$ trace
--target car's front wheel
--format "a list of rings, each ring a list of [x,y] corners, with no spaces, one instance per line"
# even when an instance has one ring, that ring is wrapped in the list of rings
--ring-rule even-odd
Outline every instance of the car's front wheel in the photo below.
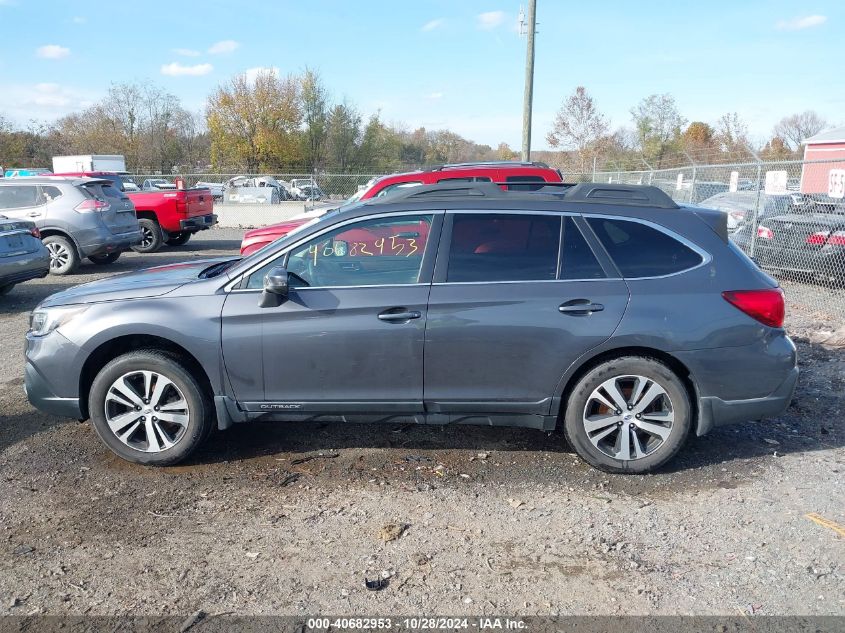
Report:
[[[103,367],[94,380],[89,394],[89,411],[95,430],[104,443],[115,453],[128,461],[151,465],[171,465],[182,461],[195,451],[209,433],[213,424],[213,406],[197,378],[174,357],[157,351],[139,351],[120,356]]]
[[[565,406],[564,429],[568,441],[582,458],[595,467],[608,472],[621,473],[644,473],[656,469],[674,456],[684,443],[692,425],[691,407],[686,387],[678,376],[662,362],[648,357],[628,356],[605,361],[587,372],[574,387]]]

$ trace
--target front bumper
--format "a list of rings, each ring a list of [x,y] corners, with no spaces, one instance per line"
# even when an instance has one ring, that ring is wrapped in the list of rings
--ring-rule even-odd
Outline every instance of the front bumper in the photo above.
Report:
[[[24,388],[29,401],[35,408],[53,415],[78,419],[84,417],[81,409],[79,387],[82,362],[82,350],[56,330],[45,336],[37,337],[26,334]]]
[[[208,215],[194,217],[180,220],[180,231],[193,233],[211,228],[216,224],[217,224],[218,218],[216,214],[206,214]]]

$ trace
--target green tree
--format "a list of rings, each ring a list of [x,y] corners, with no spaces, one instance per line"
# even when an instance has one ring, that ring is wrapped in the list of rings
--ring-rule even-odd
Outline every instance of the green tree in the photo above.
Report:
[[[225,84],[220,86],[207,98],[206,117],[210,138],[212,163],[216,166],[245,166],[251,174],[262,168],[274,168],[286,163],[302,161],[298,149],[298,133],[301,122],[298,85],[292,77],[281,79],[270,69],[258,73],[252,82],[245,74],[236,75]]]
[[[551,131],[547,134],[546,139],[550,146],[574,152],[577,163],[575,167],[576,171],[584,173],[591,168],[592,159],[595,155],[598,143],[607,134],[608,128],[607,118],[599,112],[593,99],[583,86],[578,86],[570,96],[564,100],[557,114]]]
[[[361,116],[352,104],[345,102],[337,104],[330,111],[327,123],[327,164],[330,169],[336,169],[342,172],[347,172],[353,166],[361,141]]]
[[[673,97],[669,93],[651,95],[645,98],[631,110],[638,141],[638,148],[646,160],[655,167],[660,167],[665,155],[672,149],[676,148],[680,143],[681,129],[686,125],[686,120],[680,113]]]
[[[305,127],[305,162],[311,169],[322,168],[325,157],[328,134],[329,116],[328,93],[318,73],[310,69],[306,69],[301,82],[301,102],[303,123]]]

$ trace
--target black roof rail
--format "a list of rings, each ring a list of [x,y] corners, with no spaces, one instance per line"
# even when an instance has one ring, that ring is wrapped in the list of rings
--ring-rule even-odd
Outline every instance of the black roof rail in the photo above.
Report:
[[[495,160],[489,161],[480,161],[470,162],[450,163],[433,165],[422,169],[421,171],[429,172],[432,171],[441,171],[445,169],[471,167],[519,167],[528,167],[549,168],[547,163],[535,161],[517,161]]]
[[[464,196],[509,199],[516,197],[535,199],[539,196],[545,196],[545,200],[553,200],[607,205],[644,206],[666,209],[676,209],[680,208],[665,192],[655,186],[590,183],[530,183],[543,185],[539,189],[532,191],[522,191],[502,190],[501,185],[525,184],[516,182],[501,183],[485,182],[452,182],[396,189],[382,197],[373,199],[371,203],[392,202],[400,200],[417,200],[429,198],[447,198]]]
[[[671,197],[658,187],[647,185],[636,185],[589,183],[580,183],[567,190],[564,197],[566,201],[602,204],[619,204],[629,206],[648,206],[667,209],[676,209],[680,208]]]

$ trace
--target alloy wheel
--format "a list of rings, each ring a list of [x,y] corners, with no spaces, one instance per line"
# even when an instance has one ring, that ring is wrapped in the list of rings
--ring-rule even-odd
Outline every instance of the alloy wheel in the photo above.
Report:
[[[124,374],[112,383],[108,390],[105,401],[105,417],[109,428],[122,443],[135,450],[151,453],[161,452],[174,446],[184,437],[190,418],[190,412],[187,401],[179,387],[171,380],[158,372],[143,370]]]
[[[50,256],[50,268],[54,270],[62,269],[63,267],[67,266],[71,259],[71,255],[66,246],[58,242],[50,242],[45,244]]]
[[[141,234],[142,238],[140,244],[141,248],[150,248],[154,242],[154,235],[152,229],[146,226],[141,226]]]
[[[604,454],[617,460],[630,461],[643,458],[653,453],[667,440],[673,429],[674,411],[670,397],[664,387],[653,379],[638,375],[623,375],[605,381],[595,389],[587,400],[583,414],[583,424],[590,442]]]

